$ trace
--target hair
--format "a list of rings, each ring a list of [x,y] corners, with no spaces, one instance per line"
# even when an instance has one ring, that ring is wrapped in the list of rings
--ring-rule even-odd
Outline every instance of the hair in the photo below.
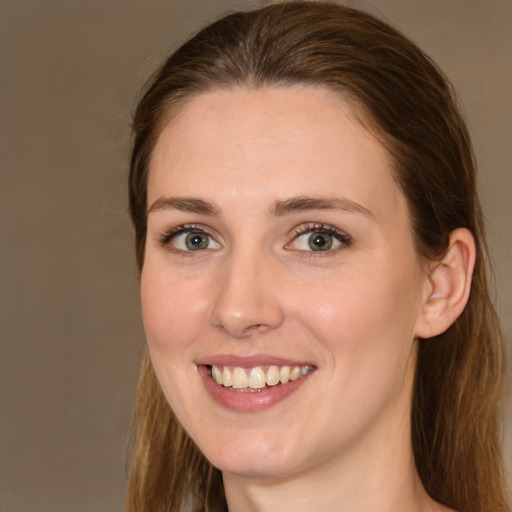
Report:
[[[425,259],[439,259],[447,249],[451,231],[460,227],[469,229],[476,240],[477,258],[469,301],[463,313],[445,333],[428,340],[420,340],[411,412],[412,441],[416,465],[425,489],[432,498],[461,512],[506,512],[508,500],[500,447],[500,421],[498,405],[502,380],[502,355],[499,325],[491,302],[486,275],[488,260],[482,215],[476,188],[475,163],[471,142],[451,84],[432,60],[396,29],[364,12],[331,3],[290,2],[227,15],[203,29],[170,56],[149,83],[135,113],[133,125],[134,141],[129,182],[130,211],[136,234],[136,254],[139,270],[143,268],[146,233],[147,183],[151,154],[161,131],[185,103],[202,93],[222,89],[307,86],[329,89],[341,95],[359,112],[364,123],[378,135],[391,157],[394,178],[407,199],[417,253]],[[175,512],[186,509],[213,512],[227,510],[221,473],[208,462],[177,421],[158,384],[146,348],[139,381],[134,424],[133,450],[127,494],[129,512]]]

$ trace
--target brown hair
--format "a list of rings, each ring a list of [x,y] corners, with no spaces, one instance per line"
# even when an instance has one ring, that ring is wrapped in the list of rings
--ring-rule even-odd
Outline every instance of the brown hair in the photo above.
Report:
[[[502,364],[501,341],[497,319],[490,301],[486,276],[487,254],[481,210],[476,190],[474,157],[466,126],[457,108],[453,89],[438,67],[401,33],[370,15],[350,8],[326,3],[291,2],[228,15],[199,32],[172,55],[153,78],[136,111],[133,124],[134,140],[129,187],[131,216],[135,229],[138,266],[143,267],[146,230],[146,189],[150,155],[161,130],[183,104],[199,93],[216,89],[271,87],[295,85],[316,86],[336,91],[355,104],[366,122],[380,137],[392,158],[396,180],[408,200],[418,254],[434,260],[446,251],[450,231],[463,226],[473,233],[477,246],[477,260],[470,297],[466,309],[448,331],[436,338],[420,342],[412,407],[412,439],[417,469],[430,497],[462,512],[506,512],[507,498],[499,442],[498,400],[501,387]],[[219,511],[226,509],[221,473],[209,464],[176,420],[161,391],[146,352],[140,376],[135,419],[135,442],[128,486],[128,511],[133,512],[179,511],[186,505],[194,510]]]

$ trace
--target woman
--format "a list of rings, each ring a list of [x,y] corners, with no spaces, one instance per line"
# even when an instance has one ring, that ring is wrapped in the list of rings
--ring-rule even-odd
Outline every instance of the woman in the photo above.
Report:
[[[193,510],[220,511],[315,510],[499,511],[508,510],[498,439],[497,402],[500,390],[501,358],[499,330],[486,285],[486,249],[471,144],[447,80],[429,58],[397,31],[367,14],[331,4],[292,2],[251,12],[231,14],[204,29],[172,55],[155,76],[136,110],[130,184],[130,209],[135,228],[144,321],[149,350],[143,361],[137,400],[135,445],[128,489],[128,509],[134,512]]]

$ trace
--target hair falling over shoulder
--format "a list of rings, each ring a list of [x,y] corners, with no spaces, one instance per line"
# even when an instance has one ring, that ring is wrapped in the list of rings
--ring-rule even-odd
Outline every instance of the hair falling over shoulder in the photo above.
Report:
[[[190,510],[194,511],[223,512],[226,508],[221,472],[210,465],[176,420],[162,392],[153,370],[148,353],[144,351],[137,393],[137,399],[134,422],[134,447],[132,457],[132,464],[128,482],[127,511],[145,511],[164,512]]]
[[[446,250],[450,232],[459,227],[470,229],[477,243],[477,260],[469,302],[464,312],[445,334],[420,342],[412,409],[412,439],[416,464],[427,493],[439,502],[461,512],[506,512],[509,506],[500,447],[499,399],[502,383],[502,347],[499,327],[489,294],[489,270],[483,222],[476,186],[475,166],[471,143],[450,83],[433,62],[400,32],[366,13],[330,3],[312,2],[287,2],[252,11],[231,14],[206,27],[169,57],[148,85],[136,111],[133,124],[134,142],[129,183],[130,214],[135,228],[138,266],[143,268],[146,233],[146,205],[148,165],[153,147],[163,126],[189,97],[218,88],[306,85],[329,88],[353,102],[361,116],[362,122],[379,136],[391,157],[397,182],[409,204],[418,255],[435,260]],[[146,350],[143,359],[137,395],[131,464],[127,493],[128,512],[176,512],[186,510],[213,512],[227,511],[221,473],[206,460],[176,420],[160,388]]]

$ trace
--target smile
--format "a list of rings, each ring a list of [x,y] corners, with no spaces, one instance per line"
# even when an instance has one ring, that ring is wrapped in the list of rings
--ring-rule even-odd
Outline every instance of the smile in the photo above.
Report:
[[[232,367],[215,365],[209,366],[209,375],[217,384],[234,391],[243,392],[257,392],[282,384],[286,384],[291,381],[296,381],[309,374],[313,369],[312,365],[298,366],[278,365],[262,366],[258,366],[251,368]]]

